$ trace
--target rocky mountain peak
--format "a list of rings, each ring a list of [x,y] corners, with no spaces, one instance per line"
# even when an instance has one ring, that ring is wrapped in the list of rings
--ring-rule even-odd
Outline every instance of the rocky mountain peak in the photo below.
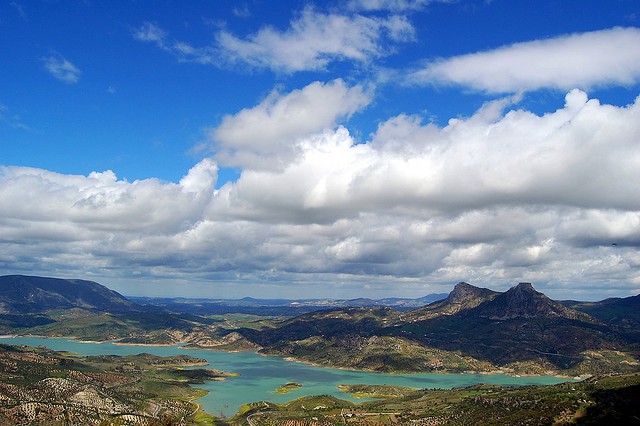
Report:
[[[488,289],[477,287],[465,282],[458,282],[445,300],[447,304],[461,305],[465,308],[470,308],[476,306],[485,301],[494,297],[499,294]]]
[[[496,297],[489,303],[480,307],[482,316],[487,316],[494,319],[530,318],[543,317],[560,317],[576,319],[585,315],[571,309],[566,308],[558,302],[552,300],[542,293],[535,290],[531,283],[522,282]]]
[[[523,291],[536,292],[536,290],[535,290],[530,282],[522,282],[512,288],[515,290],[519,291]]]
[[[465,282],[459,282],[453,289],[445,299],[435,302],[424,307],[411,312],[407,317],[416,320],[420,320],[432,318],[444,315],[452,315],[464,310],[474,308],[483,303],[496,297],[499,293],[485,288],[477,287]]]
[[[536,291],[533,287],[531,283],[523,282],[511,288],[506,292],[504,294],[505,299],[508,301],[508,305],[513,308],[521,308],[525,309],[534,304],[542,306],[548,302],[553,302],[553,301],[540,292]]]
[[[458,282],[454,287],[446,299],[448,303],[463,303],[471,298],[478,297],[481,293],[481,288],[477,287],[465,282]]]

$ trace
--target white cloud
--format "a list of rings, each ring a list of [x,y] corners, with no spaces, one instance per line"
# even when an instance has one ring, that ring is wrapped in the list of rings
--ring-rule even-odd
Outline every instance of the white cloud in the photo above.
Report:
[[[615,28],[597,31],[567,35],[548,39],[514,44],[493,50],[448,58],[429,63],[423,68],[410,75],[410,80],[419,83],[452,83],[491,93],[504,93],[526,91],[544,88],[567,90],[577,87],[587,89],[597,86],[614,85],[632,85],[640,82],[640,35],[640,28]]]
[[[373,59],[388,55],[392,50],[393,44],[414,41],[415,29],[406,17],[399,15],[384,17],[368,17],[356,14],[350,15],[322,13],[308,6],[294,19],[290,22],[290,27],[283,31],[270,26],[263,27],[256,33],[243,38],[226,31],[221,31],[216,34],[214,44],[203,46],[193,46],[190,42],[179,40],[170,40],[167,33],[155,24],[146,22],[133,31],[133,37],[139,41],[153,43],[158,47],[173,54],[179,61],[192,62],[223,67],[238,64],[258,68],[267,68],[278,72],[289,73],[311,70],[324,70],[331,62],[348,60],[366,64]]]
[[[366,212],[456,212],[479,209],[493,205],[560,205],[575,208],[614,209],[634,211],[640,209],[635,182],[640,180],[640,154],[636,148],[640,130],[640,105],[636,103],[624,108],[602,105],[596,100],[587,100],[584,92],[572,91],[567,96],[566,107],[542,116],[518,109],[497,117],[485,111],[493,109],[489,105],[470,118],[452,120],[443,129],[432,125],[421,126],[417,119],[401,116],[382,124],[371,143],[356,145],[344,128],[305,138],[297,146],[301,152],[280,171],[251,169],[245,171],[231,191],[230,199],[242,200],[240,211],[269,216],[286,213],[286,220],[333,221],[342,216],[350,217]],[[399,139],[406,145],[402,148]]]
[[[351,0],[348,4],[349,9],[368,11],[373,11],[388,10],[394,12],[401,12],[419,10],[424,8],[434,0]],[[438,1],[449,1],[447,0],[435,0]]]
[[[143,42],[154,44],[159,48],[175,56],[181,62],[192,62],[206,64],[220,65],[220,53],[214,46],[194,47],[187,43],[182,41],[171,39],[166,31],[156,24],[148,22],[144,22],[141,26],[133,30],[133,39]]]
[[[565,107],[540,115],[513,109],[503,112],[506,102],[491,103],[470,117],[451,120],[446,126],[424,125],[415,116],[397,116],[381,124],[370,142],[356,145],[345,127],[328,128],[297,139],[298,155],[283,162],[279,169],[245,168],[237,182],[229,182],[214,191],[218,168],[212,160],[202,160],[177,184],[152,179],[130,182],[120,180],[110,171],[82,176],[65,175],[37,169],[10,167],[0,168],[0,268],[33,273],[33,265],[64,275],[115,277],[125,281],[139,273],[148,280],[206,280],[216,283],[267,282],[271,285],[299,286],[314,295],[313,283],[354,295],[352,288],[366,282],[375,288],[418,282],[435,283],[428,291],[443,291],[460,279],[502,290],[521,280],[535,281],[537,287],[557,297],[582,282],[593,298],[609,293],[593,289],[611,287],[619,296],[640,290],[640,205],[636,183],[640,181],[640,99],[626,107],[603,105],[578,90],[568,93]],[[293,101],[314,105],[306,96],[313,90],[336,94],[339,106],[350,89],[338,81],[282,95],[247,112],[275,125]],[[342,114],[348,114],[359,106],[346,104]],[[284,138],[298,132],[287,129]],[[251,136],[243,141],[253,148]]]
[[[93,172],[87,176],[65,175],[38,169],[22,167],[0,167],[0,198],[3,204],[0,214],[4,223],[27,224],[32,222],[47,223],[63,223],[93,232],[98,231],[120,231],[124,232],[148,230],[153,233],[175,232],[200,217],[201,211],[212,196],[218,169],[211,160],[204,160],[191,169],[179,184],[170,184],[151,179],[130,182],[118,180],[112,171]]]
[[[24,123],[19,115],[11,113],[8,107],[0,102],[0,123],[3,123],[13,128],[24,130],[31,130],[31,128]]]
[[[234,115],[225,116],[220,124],[211,135],[217,147],[217,159],[226,165],[239,166],[256,169],[265,168],[279,168],[300,151],[300,141],[303,137],[327,128],[333,128],[338,120],[347,118],[367,105],[371,101],[370,97],[361,86],[348,87],[341,78],[327,83],[314,82],[301,89],[284,95],[274,91],[258,105],[252,108],[243,110]]]
[[[74,84],[78,82],[82,73],[80,69],[59,54],[51,55],[42,59],[45,68],[52,76],[61,81],[68,84]]]
[[[141,26],[133,31],[133,37],[138,41],[154,43],[159,47],[164,48],[166,43],[167,35],[165,31],[155,24],[148,22],[144,22]]]
[[[307,70],[323,70],[331,61],[349,60],[360,62],[366,62],[373,58],[383,56],[387,53],[382,45],[387,37],[393,41],[410,41],[414,35],[414,27],[403,17],[379,18],[371,18],[358,15],[352,16],[321,13],[307,7],[291,24],[287,30],[281,31],[271,27],[264,27],[255,34],[243,39],[228,32],[222,32],[217,35],[218,44],[226,58],[230,63],[239,62],[259,68],[267,68],[286,73]]]
[[[249,18],[251,15],[251,10],[250,12],[248,5],[245,3],[243,3],[238,5],[232,9],[232,13],[236,16],[240,18]]]

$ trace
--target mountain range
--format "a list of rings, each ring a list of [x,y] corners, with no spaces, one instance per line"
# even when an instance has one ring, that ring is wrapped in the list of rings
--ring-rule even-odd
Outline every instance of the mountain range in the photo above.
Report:
[[[12,275],[0,277],[0,333],[31,334],[136,343],[181,343],[198,347],[228,350],[257,349],[266,354],[284,356],[321,365],[393,372],[468,371],[495,371],[543,374],[551,372],[576,375],[640,370],[638,359],[640,296],[605,300],[601,302],[554,301],[535,289],[530,283],[521,283],[504,292],[498,292],[461,282],[444,298],[414,309],[402,310],[383,306],[314,308],[312,312],[292,317],[269,318],[230,323],[206,309],[212,306],[199,300],[165,299],[162,306],[141,305],[95,282]],[[292,301],[274,300],[268,309],[285,314]],[[231,302],[249,308],[265,307],[265,302],[256,299]]]
[[[445,299],[412,311],[400,312],[387,308],[359,308],[337,309],[306,314],[289,320],[272,329],[237,331],[251,341],[261,346],[266,353],[282,355],[320,364],[390,371],[484,370],[491,368],[534,373],[565,370],[579,373],[596,370],[633,370],[639,367],[635,350],[639,342],[637,331],[624,328],[555,301],[535,290],[530,283],[521,283],[503,293],[475,287],[467,283],[459,283]],[[609,312],[621,306],[621,315],[630,312],[629,306],[640,307],[636,298],[626,298],[604,304],[588,304],[591,311],[606,305]]]
[[[116,313],[121,312],[129,312],[136,309],[137,305],[116,292],[109,289],[95,282],[76,279],[64,279],[17,275],[0,276],[0,314],[35,314],[50,310],[76,308],[95,312],[100,311]]]
[[[187,313],[197,315],[221,315],[235,313],[269,316],[294,316],[315,311],[333,308],[356,307],[391,307],[397,310],[411,310],[441,299],[448,295],[444,294],[431,294],[418,298],[395,298],[373,299],[367,298],[345,299],[299,299],[295,300],[287,299],[262,299],[250,297],[239,299],[170,298],[148,297],[130,297],[129,299],[141,304],[158,306],[173,312]]]
[[[189,333],[206,327],[214,321],[206,318],[187,314],[169,312],[161,308],[149,305],[140,305],[98,283],[86,280],[17,275],[0,276],[0,333],[13,334],[17,332],[58,337],[75,337],[87,340],[129,340],[136,342],[172,343],[172,332]]]

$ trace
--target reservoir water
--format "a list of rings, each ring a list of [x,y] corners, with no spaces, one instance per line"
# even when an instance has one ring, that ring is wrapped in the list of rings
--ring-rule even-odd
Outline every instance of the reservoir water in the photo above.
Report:
[[[381,384],[419,388],[450,388],[481,383],[507,385],[553,384],[568,380],[552,376],[514,377],[501,374],[491,375],[461,374],[386,374],[316,367],[275,357],[265,357],[252,352],[227,353],[209,350],[189,349],[178,346],[140,346],[118,345],[110,343],[87,343],[64,339],[16,337],[0,338],[0,343],[33,346],[44,345],[53,350],[74,352],[83,355],[113,354],[118,355],[149,353],[162,356],[185,355],[206,359],[212,368],[240,374],[240,376],[228,378],[224,381],[215,381],[196,386],[208,390],[209,394],[198,400],[204,410],[217,416],[232,417],[243,403],[266,400],[277,403],[283,403],[303,396],[326,394],[353,401],[358,401],[339,391],[337,384]],[[300,382],[303,386],[286,394],[276,394],[274,389],[289,382]]]

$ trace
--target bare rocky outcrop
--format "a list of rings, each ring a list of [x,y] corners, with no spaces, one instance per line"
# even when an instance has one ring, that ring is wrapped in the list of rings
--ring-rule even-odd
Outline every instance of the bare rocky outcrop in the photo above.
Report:
[[[596,322],[598,321],[586,314],[566,307],[534,289],[531,283],[523,282],[513,287],[507,291],[498,295],[490,301],[474,310],[474,314],[480,317],[485,317],[496,320],[502,320],[520,318],[562,318],[578,320],[588,322]]]
[[[485,288],[477,287],[465,282],[459,282],[449,294],[447,298],[430,304],[422,308],[411,311],[405,315],[407,319],[415,321],[439,317],[445,315],[453,315],[465,310],[471,309],[476,307],[483,303],[493,299],[501,293]]]

